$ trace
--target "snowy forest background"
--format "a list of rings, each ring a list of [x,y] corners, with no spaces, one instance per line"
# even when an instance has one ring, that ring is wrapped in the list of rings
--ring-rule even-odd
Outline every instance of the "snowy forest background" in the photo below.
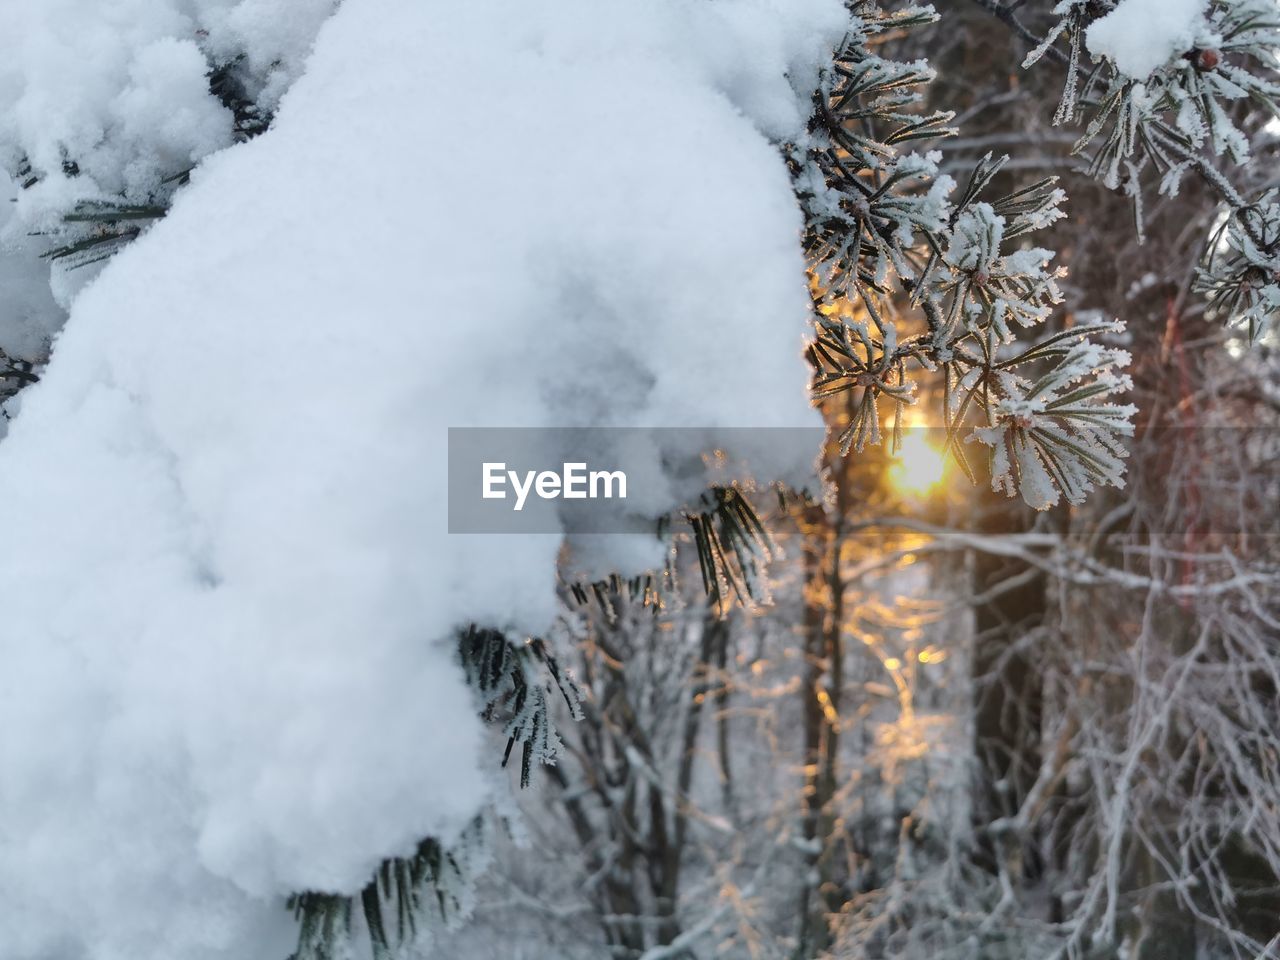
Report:
[[[9,178],[0,269],[0,497],[9,538],[0,572],[0,959],[457,957],[461,960],[1213,960],[1280,957],[1280,376],[1275,318],[1280,311],[1280,7],[1275,0],[937,0],[932,8],[869,0],[121,0],[0,1],[0,148]],[[697,426],[710,444],[653,450],[655,537],[450,536],[443,528],[447,426]],[[826,425],[829,441],[810,464],[763,446],[740,475],[716,430]]]

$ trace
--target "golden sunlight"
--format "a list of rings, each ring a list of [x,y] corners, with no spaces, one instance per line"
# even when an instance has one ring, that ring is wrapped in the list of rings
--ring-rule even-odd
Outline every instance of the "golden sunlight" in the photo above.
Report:
[[[918,495],[926,493],[943,478],[945,463],[943,453],[934,447],[920,434],[908,433],[903,439],[899,450],[889,472],[892,485],[903,493]]]

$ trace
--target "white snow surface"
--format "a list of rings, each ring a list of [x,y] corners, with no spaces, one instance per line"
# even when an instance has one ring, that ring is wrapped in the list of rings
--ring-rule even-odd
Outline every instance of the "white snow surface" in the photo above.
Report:
[[[209,90],[206,75],[213,64],[239,59],[241,71],[258,103],[269,111],[301,70],[319,27],[333,12],[337,0],[84,0],[0,0],[0,158],[13,170],[24,160],[41,183],[21,193],[18,219],[23,226],[49,227],[77,201],[118,197],[141,203],[168,178],[232,141],[233,116]],[[63,165],[74,162],[80,175],[69,177]]]
[[[1089,26],[1085,34],[1086,46],[1095,57],[1106,56],[1112,59],[1120,71],[1131,78],[1141,81],[1146,80],[1155,70],[1192,49],[1208,28],[1204,17],[1209,0],[1122,0],[1115,9]]]
[[[114,259],[76,299],[43,381],[28,390],[0,456],[7,547],[0,568],[0,959],[284,958],[294,929],[280,899],[291,890],[357,891],[381,858],[408,852],[423,835],[454,836],[485,801],[495,753],[487,748],[448,638],[468,621],[539,633],[555,618],[558,538],[447,535],[445,428],[466,425],[819,425],[807,402],[802,346],[807,308],[798,212],[775,140],[800,133],[816,68],[840,37],[846,16],[838,0],[347,0],[327,23],[266,135],[207,156],[167,217]],[[4,16],[34,30],[36,47],[3,66],[6,98],[26,79],[11,126],[46,164],[61,137],[103,150],[102,177],[128,177],[133,159],[173,152],[194,156],[226,141],[223,120],[197,95],[189,11],[242,24],[246,48],[301,51],[277,17],[311,3],[55,0],[4,2]],[[622,540],[618,561],[633,566],[651,555]],[[776,462],[778,476],[802,475],[809,464]]]
[[[54,300],[50,286],[49,266],[40,259],[36,250],[27,245],[0,246],[0,349],[11,358],[36,362],[44,359],[54,336],[65,320],[65,313]],[[18,187],[0,172],[0,236],[13,218]]]

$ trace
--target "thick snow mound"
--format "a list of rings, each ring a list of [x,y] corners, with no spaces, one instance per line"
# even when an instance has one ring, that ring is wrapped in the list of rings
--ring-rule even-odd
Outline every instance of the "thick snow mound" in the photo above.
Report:
[[[279,897],[295,889],[358,890],[380,858],[409,851],[421,835],[453,836],[485,800],[488,754],[448,638],[468,621],[541,632],[554,616],[558,537],[447,536],[445,429],[465,425],[813,425],[801,352],[807,306],[797,210],[774,139],[800,131],[816,66],[839,37],[845,14],[838,0],[483,0],[348,0],[328,23],[269,133],[206,159],[166,219],[117,257],[77,299],[44,381],[31,389],[0,453],[0,493],[9,547],[0,559],[0,913],[0,958],[283,958],[290,926]],[[133,70],[138,139],[203,150],[210,130],[177,115],[161,131],[163,91],[196,68],[180,39],[152,44]],[[86,8],[124,34],[165,4],[61,3],[46,6]],[[71,100],[93,76],[67,76]]]
[[[42,0],[37,3],[0,0],[0,154],[7,165],[40,182],[22,193],[19,206],[21,224],[48,228],[77,201],[113,198],[141,202],[199,159],[232,142],[233,115],[210,90],[207,75],[213,67],[234,62],[245,93],[268,112],[299,73],[322,22],[335,10],[337,0]]]
[[[1086,45],[1093,55],[1110,57],[1122,73],[1136,80],[1146,80],[1155,70],[1192,49],[1207,26],[1204,16],[1209,0],[1122,0],[1115,9],[1089,26],[1086,32]]]
[[[9,358],[37,362],[47,355],[51,341],[65,319],[65,313],[54,301],[49,282],[49,268],[31,248],[0,246],[0,350]],[[13,218],[18,187],[0,172],[0,236]]]

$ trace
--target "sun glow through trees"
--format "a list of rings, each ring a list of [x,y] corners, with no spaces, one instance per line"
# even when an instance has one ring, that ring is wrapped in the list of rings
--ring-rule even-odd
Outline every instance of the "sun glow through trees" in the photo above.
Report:
[[[919,433],[908,433],[903,439],[889,472],[890,480],[894,488],[902,493],[919,496],[928,492],[943,479],[945,471],[945,460],[942,452],[929,443],[925,436]]]

